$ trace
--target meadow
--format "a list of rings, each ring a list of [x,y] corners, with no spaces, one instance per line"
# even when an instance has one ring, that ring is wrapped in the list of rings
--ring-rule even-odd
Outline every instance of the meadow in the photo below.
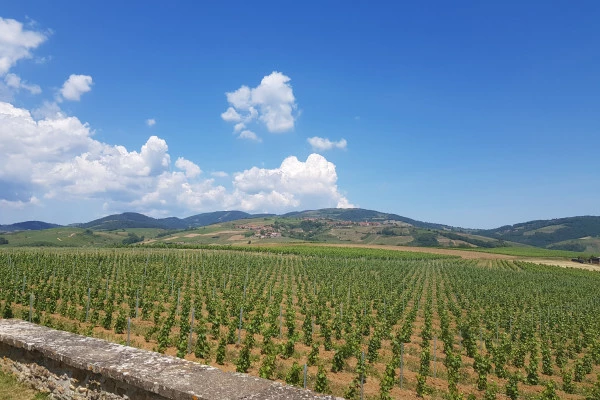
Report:
[[[20,318],[55,328],[80,333],[217,366],[223,370],[243,372],[351,399],[429,398],[596,399],[600,397],[600,301],[598,294],[600,274],[596,272],[537,265],[521,261],[464,259],[433,254],[336,247],[266,246],[258,248],[159,249],[155,248],[93,249],[41,249],[11,248],[0,251],[0,288],[1,310],[4,318]]]

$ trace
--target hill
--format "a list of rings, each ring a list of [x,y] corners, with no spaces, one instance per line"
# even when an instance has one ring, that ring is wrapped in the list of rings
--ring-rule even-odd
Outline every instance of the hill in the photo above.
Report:
[[[475,231],[479,235],[501,240],[514,242],[537,247],[576,251],[594,251],[600,241],[600,216],[579,216],[574,217],[545,220],[536,220],[512,225],[508,225],[493,229]]]
[[[156,242],[188,244],[244,244],[249,241],[262,242],[303,241],[348,244],[441,247],[455,247],[489,249],[517,246],[530,246],[545,249],[564,250],[582,253],[600,253],[600,216],[584,216],[546,220],[536,220],[487,230],[463,229],[441,224],[420,221],[394,214],[358,208],[348,209],[324,209],[293,212],[279,216],[272,214],[251,214],[240,211],[221,211],[197,214],[186,218],[154,218],[131,212],[112,215],[73,226],[81,230],[65,236],[63,230],[55,230],[59,225],[36,221],[31,221],[8,225],[0,225],[11,245],[25,245],[32,243],[39,245],[64,245],[83,246],[125,244],[124,240],[130,236],[135,239]],[[48,234],[37,236],[32,233],[39,230]],[[90,230],[100,235],[83,234],[85,230]],[[20,231],[31,234],[13,236]]]
[[[170,229],[181,229],[185,227],[179,218],[174,218],[157,219],[143,215],[143,214],[127,212],[126,213],[111,215],[85,223],[77,225],[80,227],[88,229],[99,230],[112,230],[134,228],[147,228]]]
[[[457,229],[447,225],[420,221],[390,213],[385,213],[377,211],[358,208],[341,209],[339,208],[327,208],[329,209],[309,210],[284,214],[280,217],[287,218],[318,218],[356,222],[372,222],[395,221],[403,222],[418,228],[433,229]]]
[[[142,214],[129,212],[125,213],[112,215],[77,225],[78,227],[96,230],[112,230],[136,228],[152,228],[168,230],[181,230],[205,226],[220,223],[243,219],[256,218],[267,216],[271,214],[251,214],[239,211],[216,211],[218,212],[203,213],[195,215],[182,219],[175,217],[171,217],[159,219],[146,216]]]
[[[198,214],[184,219],[188,226],[195,227],[205,226],[220,223],[244,219],[259,218],[274,215],[272,214],[251,214],[240,211],[219,211],[215,212]]]
[[[6,225],[0,225],[0,232],[14,232],[19,231],[38,230],[42,230],[60,227],[61,225],[43,222],[41,221],[28,221]]]

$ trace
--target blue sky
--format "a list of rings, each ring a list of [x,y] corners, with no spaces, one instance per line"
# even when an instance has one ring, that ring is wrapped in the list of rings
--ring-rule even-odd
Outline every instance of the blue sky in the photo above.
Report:
[[[201,212],[235,208],[250,212],[272,212],[352,205],[394,213],[421,220],[466,227],[492,227],[535,219],[600,214],[600,23],[600,3],[595,1],[509,2],[370,2],[356,5],[345,2],[231,2],[209,5],[205,2],[67,2],[25,1],[3,4],[0,17],[0,224],[35,219],[59,223],[81,222],[116,212],[136,211],[155,216],[188,216]]]

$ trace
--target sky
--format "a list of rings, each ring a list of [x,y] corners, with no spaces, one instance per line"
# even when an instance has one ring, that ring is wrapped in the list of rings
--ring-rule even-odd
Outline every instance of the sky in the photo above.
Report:
[[[129,210],[156,217],[183,217],[219,209],[277,213],[329,207],[358,207],[393,213],[419,220],[473,228],[489,228],[537,219],[600,214],[600,3],[596,1],[482,1],[366,2],[213,2],[31,1],[5,2],[0,10],[0,225],[33,219],[67,225]]]

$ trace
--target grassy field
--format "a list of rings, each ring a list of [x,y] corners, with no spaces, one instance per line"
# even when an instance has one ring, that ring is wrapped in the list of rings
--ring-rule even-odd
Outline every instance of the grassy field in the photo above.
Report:
[[[13,233],[3,234],[2,237],[6,238],[9,242],[9,247],[19,247],[23,246],[32,247],[108,247],[119,245],[127,237],[129,233],[133,233],[139,236],[154,237],[163,230],[150,228],[131,228],[126,230],[106,231],[92,231],[80,228],[70,227],[60,227],[51,229],[35,231],[24,231]]]
[[[576,258],[579,256],[585,256],[586,254],[578,252],[559,250],[555,250],[533,247],[517,246],[519,247],[508,247],[486,248],[460,248],[464,250],[498,254],[502,254],[520,257],[553,258]]]
[[[32,389],[28,386],[22,383],[18,382],[15,376],[0,369],[0,399],[5,400],[42,400],[49,399],[48,394],[38,392]]]

